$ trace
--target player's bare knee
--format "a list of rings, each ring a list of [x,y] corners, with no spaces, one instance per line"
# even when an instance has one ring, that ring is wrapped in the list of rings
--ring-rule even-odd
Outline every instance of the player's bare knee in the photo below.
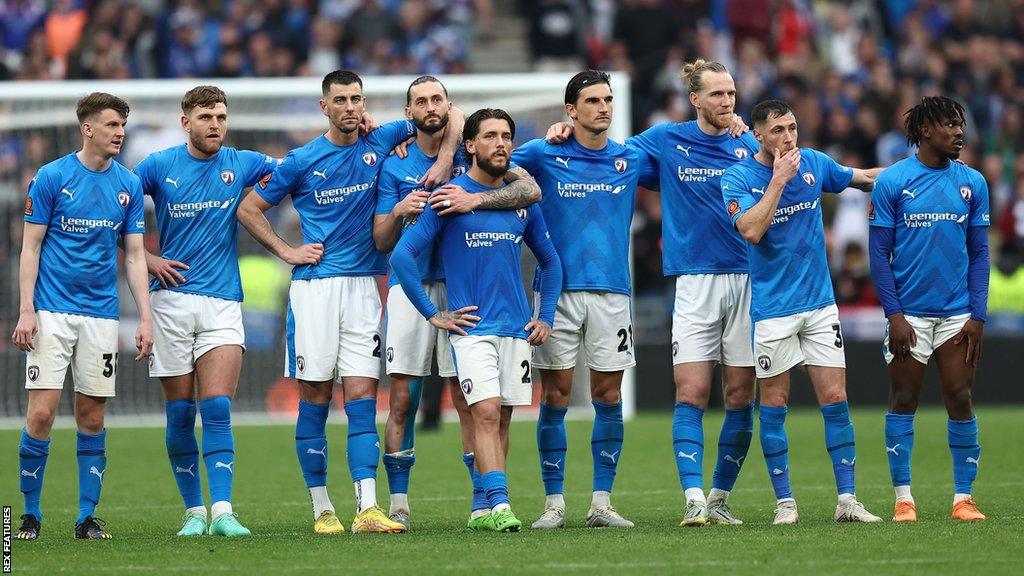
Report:
[[[543,382],[543,391],[544,403],[550,406],[559,407],[566,407],[570,403],[571,391],[571,387],[567,390],[562,388],[555,383],[548,384]]]
[[[944,388],[942,394],[949,416],[954,419],[961,420],[969,419],[972,414],[972,393],[970,385],[962,384],[963,385],[949,388]]]
[[[100,409],[92,409],[84,411],[80,411],[76,413],[76,425],[80,431],[90,434],[98,434],[103,430],[104,424],[104,412],[101,407]]]
[[[56,416],[57,410],[57,406],[41,406],[31,405],[26,415],[26,429],[29,435],[38,439],[44,439],[48,437]]]
[[[912,414],[916,412],[919,403],[919,399],[912,389],[904,387],[894,387],[890,395],[890,412],[900,414]]]

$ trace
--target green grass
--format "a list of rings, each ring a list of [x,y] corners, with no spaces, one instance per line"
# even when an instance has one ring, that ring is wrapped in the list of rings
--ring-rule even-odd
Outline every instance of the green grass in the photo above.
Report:
[[[554,532],[526,531],[516,534],[471,534],[464,531],[469,505],[469,479],[460,458],[457,425],[448,423],[439,434],[419,434],[411,485],[413,531],[406,535],[352,535],[320,538],[312,534],[309,502],[294,455],[293,430],[287,426],[241,426],[236,429],[235,509],[255,537],[232,541],[210,537],[188,540],[175,538],[182,510],[165,454],[162,429],[112,429],[108,437],[108,469],[99,513],[115,538],[105,542],[74,541],[71,527],[78,507],[73,430],[55,430],[43,497],[45,524],[39,541],[13,543],[14,573],[173,574],[206,571],[217,574],[315,574],[319,571],[354,573],[591,573],[694,573],[817,574],[826,573],[973,574],[1016,573],[1024,557],[1024,468],[1021,464],[1024,408],[979,408],[983,458],[975,495],[988,521],[969,525],[949,520],[952,484],[944,413],[931,409],[918,414],[914,462],[914,492],[921,520],[915,525],[837,525],[831,520],[836,492],[824,446],[820,414],[814,410],[794,410],[788,420],[793,487],[800,506],[801,524],[784,527],[770,526],[774,500],[756,439],[731,500],[733,511],[747,523],[739,527],[678,528],[683,501],[672,459],[669,414],[645,414],[626,425],[626,440],[613,499],[618,510],[638,525],[630,531],[594,530],[583,526],[590,493],[589,422],[569,422],[570,448],[566,480],[569,527]],[[858,446],[858,496],[876,515],[891,518],[892,495],[883,445],[883,410],[855,410]],[[513,423],[510,477],[514,509],[527,526],[541,512],[543,501],[532,422]],[[352,519],[353,495],[345,462],[343,426],[329,427],[331,496],[347,528]],[[0,503],[14,505],[15,528],[23,504],[17,487],[16,430],[0,431],[0,445],[7,446],[1,459]],[[721,411],[712,411],[705,420],[708,447],[713,445],[721,422]],[[380,466],[378,492],[386,508],[386,480]],[[705,478],[710,483],[714,449],[705,462]]]

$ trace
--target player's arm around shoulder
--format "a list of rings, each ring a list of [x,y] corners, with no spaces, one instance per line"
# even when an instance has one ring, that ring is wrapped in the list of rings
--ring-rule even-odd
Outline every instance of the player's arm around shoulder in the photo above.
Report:
[[[883,170],[882,166],[869,169],[851,168],[853,175],[851,180],[849,186],[869,193],[872,191],[879,176]]]

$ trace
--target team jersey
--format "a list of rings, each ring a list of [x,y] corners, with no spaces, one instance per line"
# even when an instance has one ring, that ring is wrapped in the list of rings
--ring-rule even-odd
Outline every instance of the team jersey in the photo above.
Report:
[[[36,310],[113,319],[119,319],[119,305],[117,280],[118,260],[118,239],[123,234],[141,234],[145,232],[143,196],[139,179],[115,160],[102,172],[93,171],[82,164],[74,152],[40,168],[30,183],[24,211],[24,222],[48,226],[40,251],[38,272],[33,301]]]
[[[237,230],[236,209],[245,189],[253,186],[273,170],[277,163],[275,158],[260,153],[224,147],[214,156],[205,160],[194,158],[184,144],[149,155],[135,166],[135,172],[141,180],[143,192],[152,197],[155,206],[161,251],[164,258],[185,263],[190,268],[180,271],[186,282],[166,289],[241,302],[243,297],[237,258]],[[164,289],[159,281],[153,279],[150,284],[150,291]]]
[[[480,307],[473,313],[481,318],[475,328],[465,328],[466,334],[504,336],[525,339],[528,335],[523,328],[531,319],[531,309],[523,289],[520,261],[521,244],[524,240],[541,262],[546,262],[544,283],[557,280],[549,294],[543,294],[539,317],[552,325],[561,279],[558,257],[550,240],[540,207],[533,205],[527,208],[515,210],[481,210],[455,216],[439,217],[435,211],[427,209],[420,215],[415,224],[406,229],[394,251],[392,263],[407,295],[420,312],[428,319],[438,311],[423,292],[420,278],[403,267],[396,255],[416,257],[435,243],[443,261],[447,278],[449,310],[454,310],[471,305]],[[471,194],[491,189],[465,174],[451,180]]]
[[[890,263],[900,304],[906,314],[922,317],[947,317],[971,312],[967,280],[969,258],[966,245],[968,226],[990,226],[988,184],[979,172],[958,162],[951,162],[942,169],[929,168],[913,156],[893,164],[882,172],[875,183],[869,207],[869,226],[894,229],[894,243]]]
[[[758,244],[748,244],[751,285],[751,320],[756,321],[785,316],[834,304],[834,294],[827,263],[821,205],[821,192],[840,193],[848,186],[853,176],[852,169],[840,165],[823,153],[802,147],[799,170],[782,191],[772,222]],[[751,155],[727,170],[721,181],[726,213],[734,223],[760,200],[772,177],[773,169],[759,162]]]
[[[648,160],[657,164],[662,203],[663,271],[666,276],[690,274],[746,274],[749,268],[746,244],[722,210],[721,177],[730,166],[756,153],[760,147],[750,131],[735,139],[730,135],[710,136],[703,132],[695,120],[683,123],[667,123],[654,126],[640,134],[626,140],[626,145],[641,151]],[[650,187],[642,178],[641,184]]]
[[[437,156],[427,156],[415,142],[407,148],[408,156],[403,159],[393,154],[384,161],[378,185],[376,211],[376,215],[385,215],[390,213],[398,203],[406,198],[410,192],[423,188],[419,182],[437,160]],[[433,250],[426,250],[416,259],[423,281],[435,281],[444,280],[444,269],[439,255]],[[453,161],[452,178],[456,177],[466,172],[470,165],[462,149],[455,154]],[[388,283],[389,287],[396,286],[399,282],[392,269],[389,273]],[[412,220],[404,224],[410,225]]]
[[[270,178],[254,190],[269,203],[276,206],[290,193],[294,207],[299,214],[304,243],[323,243],[323,256],[319,264],[294,266],[292,276],[295,281],[341,276],[361,276],[385,274],[385,255],[376,249],[372,236],[372,225],[376,201],[376,185],[383,161],[395,146],[415,134],[415,126],[408,120],[399,120],[382,126],[348,146],[335,145],[323,134],[302,147],[292,150],[275,169]]]
[[[562,144],[552,144],[540,139],[530,141],[513,150],[512,159],[535,178],[543,192],[540,207],[562,266],[564,291],[586,290],[630,294],[629,248],[630,228],[636,197],[636,188],[641,168],[640,156],[636,151],[610,140],[602,150],[587,149],[573,137]]]

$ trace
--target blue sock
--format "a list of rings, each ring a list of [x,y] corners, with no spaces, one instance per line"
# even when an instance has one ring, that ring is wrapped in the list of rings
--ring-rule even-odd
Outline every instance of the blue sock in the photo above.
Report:
[[[199,409],[203,424],[202,439],[203,456],[211,498],[211,503],[231,501],[235,457],[233,436],[231,424],[231,399],[226,396],[216,396],[199,401]]]
[[[848,405],[846,401],[826,405],[821,407],[824,423],[826,446],[832,463],[837,490],[839,494],[855,494],[855,465],[856,457],[854,427],[850,418]]]
[[[719,437],[717,460],[712,483],[712,488],[727,491],[732,491],[743,462],[747,456],[752,437],[754,408],[751,404],[745,407],[726,411],[725,417]]]
[[[407,494],[411,468],[415,463],[415,455],[410,447],[409,451],[403,450],[403,454],[383,454],[383,461],[387,476],[389,487],[390,494]]]
[[[42,520],[40,502],[44,473],[49,451],[50,439],[40,440],[31,437],[23,427],[19,445],[20,489],[24,496],[26,514],[34,515],[38,520]]]
[[[885,431],[885,441],[891,479],[893,486],[909,486],[911,482],[911,458],[914,441],[914,414],[898,414],[890,412],[886,414]]]
[[[564,494],[564,477],[565,461],[567,450],[567,441],[564,420],[568,408],[554,407],[541,402],[536,432],[541,468],[541,474],[546,495],[559,494]]]
[[[346,402],[344,407],[348,420],[348,431],[347,458],[351,476],[353,482],[376,477],[377,464],[380,457],[379,438],[376,426],[376,398],[372,397]]]
[[[296,425],[295,438],[296,452],[303,477],[308,488],[326,486],[328,454],[328,445],[326,435],[326,423],[329,412],[330,404],[317,404],[300,400]]]
[[[977,420],[976,416],[968,420],[961,421],[949,419],[948,424],[948,440],[953,462],[953,474],[956,494],[972,494],[972,486],[977,476],[978,464],[980,457],[980,446],[978,442],[978,431]]]
[[[591,442],[593,461],[593,490],[611,492],[623,444],[624,431],[622,413],[622,403],[607,404],[596,401],[592,401],[595,411],[595,418],[592,430]]]
[[[692,405],[681,403],[676,403],[674,412],[673,425],[673,443],[674,453],[681,485],[684,491],[691,488],[703,489],[702,463],[703,459],[703,410]]]
[[[481,481],[482,487],[486,495],[490,509],[502,504],[509,504],[507,478],[505,472],[498,470],[482,474]]]
[[[792,498],[788,465],[788,440],[784,425],[788,409],[784,406],[780,407],[763,406],[759,408],[760,431],[760,437],[762,449],[773,488],[777,499]]]
[[[198,462],[199,462],[198,447],[195,431],[196,405],[194,399],[168,401],[165,406],[166,422],[165,443],[173,475],[186,508],[203,506],[203,502]]]
[[[483,488],[482,481],[482,477],[475,467],[475,457],[473,453],[463,453],[463,461],[467,467],[469,472],[473,491],[473,495],[471,507],[471,511],[481,510],[489,508],[489,505],[486,493]]]
[[[75,523],[80,525],[87,516],[94,516],[95,509],[99,502],[103,479],[106,472],[105,440],[106,432],[105,429],[98,434],[87,434],[80,431],[77,432],[77,458],[79,477],[79,513]]]
[[[422,395],[422,378],[415,378],[408,383],[410,399],[409,411],[406,418],[405,426],[403,430],[403,436],[399,451],[403,451],[412,449],[414,445],[415,431],[415,423],[418,410]]]

